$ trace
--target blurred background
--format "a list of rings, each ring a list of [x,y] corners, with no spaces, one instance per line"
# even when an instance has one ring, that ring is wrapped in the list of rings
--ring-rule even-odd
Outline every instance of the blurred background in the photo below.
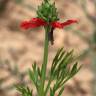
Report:
[[[36,16],[36,12],[37,6],[41,4],[43,0],[0,0],[0,96],[20,96],[19,94],[14,87],[15,84],[19,84],[30,85],[30,81],[27,72],[35,60],[37,62],[38,66],[41,66],[43,55],[44,35],[44,29],[42,28],[38,28],[30,30],[25,31],[20,28],[20,23],[24,20],[28,20]],[[72,79],[66,84],[65,89],[63,96],[96,96],[96,0],[54,0],[58,9],[59,16],[61,22],[66,21],[64,20],[75,18],[79,20],[78,24],[71,25],[70,27],[67,27],[63,29],[56,29],[54,32],[55,41],[53,46],[49,45],[49,51],[48,70],[49,70],[53,58],[56,53],[56,52],[60,47],[64,46],[65,49],[68,50],[74,49],[74,52],[78,57],[79,64],[82,64],[83,66],[79,73]],[[34,89],[34,86],[31,87]]]

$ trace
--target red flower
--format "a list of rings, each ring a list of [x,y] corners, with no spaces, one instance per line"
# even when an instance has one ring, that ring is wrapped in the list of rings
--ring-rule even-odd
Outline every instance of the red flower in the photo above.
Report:
[[[48,25],[52,26],[51,30],[48,34],[49,41],[50,41],[53,46],[54,42],[54,39],[53,32],[55,28],[64,28],[64,27],[74,23],[77,23],[77,20],[73,20],[72,18],[72,20],[68,20],[62,23],[56,21],[52,22],[49,23],[40,18],[33,18],[29,21],[23,21],[21,24],[21,28],[25,29],[36,28],[42,26],[47,26]]]
[[[33,18],[29,21],[23,21],[21,24],[21,28],[25,29],[34,28],[47,25],[47,24],[43,19],[37,18]]]
[[[37,18],[33,18],[29,21],[23,21],[21,24],[21,28],[25,29],[36,28],[37,27],[50,25],[51,26],[54,28],[64,28],[64,27],[74,23],[77,23],[77,20],[73,20],[72,18],[72,20],[68,20],[62,23],[56,21],[54,22],[49,23],[49,24],[45,21],[43,19]]]

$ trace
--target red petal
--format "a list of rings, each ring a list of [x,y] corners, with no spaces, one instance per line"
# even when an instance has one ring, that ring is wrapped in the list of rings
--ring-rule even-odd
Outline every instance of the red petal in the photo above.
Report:
[[[46,26],[47,24],[43,19],[37,18],[33,18],[29,21],[23,21],[21,24],[21,28],[25,29],[34,28],[42,26]]]
[[[30,27],[30,23],[27,21],[23,21],[20,26],[21,28],[25,29],[29,29]]]
[[[62,28],[71,24],[79,22],[76,20],[67,20],[67,21],[63,23],[57,22],[52,22],[51,25],[55,28]]]
[[[62,23],[58,22],[53,22],[51,23],[52,27],[57,28],[63,28]]]
[[[79,22],[76,20],[67,20],[66,22],[62,23],[63,27],[64,27],[71,24]]]
[[[33,18],[29,21],[32,23],[34,23],[38,25],[39,27],[40,25],[43,26],[47,25],[47,22],[40,18]]]

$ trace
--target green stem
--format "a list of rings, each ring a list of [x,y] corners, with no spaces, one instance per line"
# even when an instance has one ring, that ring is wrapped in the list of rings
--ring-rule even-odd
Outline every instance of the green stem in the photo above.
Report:
[[[42,77],[41,80],[40,92],[40,96],[44,96],[44,86],[46,78],[46,71],[47,67],[48,55],[48,47],[49,43],[48,36],[48,32],[50,31],[50,27],[48,25],[45,29],[45,39],[44,50],[44,54],[42,67],[41,72]]]

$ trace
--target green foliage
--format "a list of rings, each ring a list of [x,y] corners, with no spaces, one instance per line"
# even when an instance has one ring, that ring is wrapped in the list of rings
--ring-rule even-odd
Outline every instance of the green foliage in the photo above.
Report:
[[[21,86],[16,86],[16,89],[20,92],[22,96],[33,96],[32,93],[32,89],[31,91],[28,87],[24,87],[23,85]]]
[[[76,62],[71,65],[71,61],[72,62],[75,60],[73,54],[73,50],[68,52],[67,52],[66,52],[63,48],[59,49],[54,59],[53,60],[51,68],[51,70],[47,85],[46,86],[44,85],[45,90],[44,88],[43,92],[44,90],[44,96],[47,96],[47,94],[49,91],[50,88],[50,96],[55,96],[55,95],[58,90],[58,95],[56,96],[62,96],[63,90],[64,92],[65,83],[70,79],[79,71],[81,67],[78,67],[78,63]],[[40,94],[41,88],[40,90],[41,86],[41,82],[42,80],[41,73],[42,69],[41,71],[37,66],[36,62],[34,62],[33,66],[32,64],[32,69],[33,70],[29,69],[29,76],[31,80],[34,84],[36,88],[38,96],[42,96]],[[22,96],[31,96],[29,95],[33,92],[28,89],[30,88],[26,88],[21,86],[16,88],[22,93]],[[52,82],[54,84],[52,88],[51,86]]]
[[[81,67],[78,67],[78,63],[76,61],[71,67],[70,63],[74,60],[73,54],[73,50],[69,52],[64,51],[62,47],[60,50],[59,49],[53,61],[51,69],[51,74],[50,74],[53,81],[55,78],[55,82],[53,88],[50,88],[50,94],[55,94],[51,96],[55,96],[56,91],[59,90],[59,92],[58,96],[61,96],[62,92],[63,92],[65,83],[70,79],[79,71]]]
[[[40,86],[40,80],[39,80],[41,77],[41,73],[39,68],[37,68],[36,63],[35,61],[33,65],[32,64],[32,69],[34,70],[29,69],[29,76],[31,80],[34,84],[36,87],[38,91],[40,89],[38,89]]]

